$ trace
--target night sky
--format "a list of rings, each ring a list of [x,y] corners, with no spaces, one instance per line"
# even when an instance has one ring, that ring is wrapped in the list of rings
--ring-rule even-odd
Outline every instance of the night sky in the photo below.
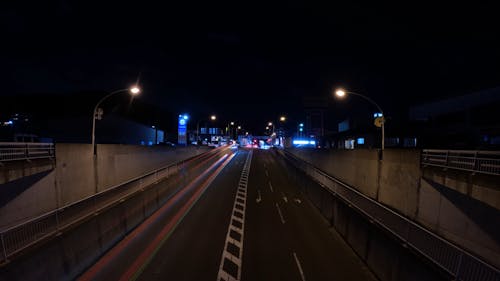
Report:
[[[302,108],[301,101],[304,96],[328,96],[337,85],[367,95],[378,102],[389,115],[403,114],[409,106],[444,97],[449,97],[500,86],[500,32],[495,8],[484,4],[475,6],[462,4],[424,6],[402,1],[400,5],[375,3],[360,5],[352,1],[304,2],[295,1],[258,3],[253,1],[211,2],[165,1],[162,5],[137,1],[132,3],[104,1],[5,1],[0,9],[1,41],[1,96],[59,94],[70,95],[77,92],[105,92],[127,87],[138,79],[144,91],[140,99],[175,113],[187,112],[198,118],[214,113],[222,119],[246,122],[248,127],[257,126],[281,114],[298,114]],[[332,98],[327,106],[334,111],[342,106]]]

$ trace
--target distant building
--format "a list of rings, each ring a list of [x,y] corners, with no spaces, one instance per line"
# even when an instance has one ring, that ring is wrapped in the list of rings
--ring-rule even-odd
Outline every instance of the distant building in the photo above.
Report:
[[[328,97],[303,97],[303,103],[305,114],[305,130],[304,134],[309,137],[313,136],[316,138],[321,138],[324,136],[325,126],[325,112],[328,107]]]
[[[93,93],[89,94],[46,95],[24,96],[12,96],[4,98],[0,108],[1,112],[9,112],[13,107],[16,111],[2,117],[0,129],[0,141],[35,142],[43,142],[48,141],[78,143],[90,143],[92,134],[92,112],[96,102],[106,93]],[[96,120],[96,143],[134,144],[141,145],[150,145],[162,143],[166,140],[166,135],[156,121],[166,119],[156,113],[155,109],[136,100],[132,101],[128,95],[118,96],[102,104],[104,109],[101,120]]]
[[[430,148],[471,149],[500,149],[500,119],[498,110],[500,107],[500,87],[461,96],[432,102],[416,106],[410,108],[409,114],[411,122],[419,134],[420,146]]]

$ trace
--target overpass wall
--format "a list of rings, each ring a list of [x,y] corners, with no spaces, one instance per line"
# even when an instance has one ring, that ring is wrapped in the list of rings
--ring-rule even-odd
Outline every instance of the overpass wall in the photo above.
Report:
[[[366,195],[380,202],[453,242],[484,258],[484,259],[500,268],[500,228],[497,227],[500,207],[500,182],[494,177],[486,178],[479,176],[463,176],[464,172],[445,171],[438,169],[421,168],[420,161],[420,151],[408,149],[385,150],[383,162],[378,160],[378,151],[365,149],[349,150],[327,150],[295,148],[286,149],[296,156],[310,163],[349,185],[354,187]]]
[[[43,177],[6,204],[0,208],[0,229],[16,224],[57,208],[64,206],[109,188],[158,168],[174,163],[205,152],[208,148],[186,147],[153,147],[129,145],[121,145],[105,144],[97,145],[97,156],[94,160],[92,146],[88,144],[63,144],[56,144],[56,155],[55,168]]]
[[[34,159],[36,160],[24,161],[25,160],[18,161],[14,161],[4,162],[0,163],[0,185],[28,176],[36,174],[42,172],[48,171],[54,168],[55,162],[51,159]]]

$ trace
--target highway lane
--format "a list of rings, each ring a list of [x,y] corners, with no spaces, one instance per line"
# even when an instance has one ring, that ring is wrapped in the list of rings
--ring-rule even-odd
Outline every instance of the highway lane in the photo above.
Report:
[[[83,275],[82,280],[170,280],[222,280],[254,280],[376,280],[366,267],[347,245],[329,226],[317,209],[300,194],[297,183],[289,179],[283,163],[272,150],[240,149],[224,168],[220,168],[218,176],[207,183],[205,178],[197,184],[205,185],[189,208],[182,207],[185,201],[194,197],[189,193],[174,205],[179,211],[170,210],[156,219],[152,227],[138,227],[135,241],[130,245],[117,247],[115,258],[93,275]],[[248,175],[244,171],[245,162],[251,163]]]
[[[329,229],[329,225],[316,208],[312,205],[299,193],[297,183],[290,180],[284,166],[280,164],[273,150],[257,150],[254,155],[248,189],[248,203],[246,217],[245,246],[243,257],[242,280],[377,280],[339,235]]]
[[[79,280],[128,280],[135,277],[145,265],[157,248],[164,240],[168,241],[169,236],[174,232],[178,223],[182,221],[184,214],[189,213],[191,206],[196,206],[196,202],[208,188],[218,173],[222,171],[225,163],[231,163],[232,153],[228,148],[224,148],[215,155],[206,159],[189,169],[184,175],[180,175],[179,180],[162,182],[158,185],[168,185],[167,189],[176,189],[179,191],[172,195],[164,205],[143,223],[136,228],[114,247],[101,257],[98,261],[79,277]]]
[[[156,253],[155,257],[151,260],[137,280],[216,280],[228,225],[230,220],[236,189],[245,160],[248,155],[248,151],[241,150],[231,161],[210,186],[177,227],[175,231]]]

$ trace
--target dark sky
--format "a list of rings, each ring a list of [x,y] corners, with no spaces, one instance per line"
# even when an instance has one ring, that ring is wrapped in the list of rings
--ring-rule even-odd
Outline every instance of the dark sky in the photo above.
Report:
[[[132,3],[104,1],[5,1],[0,9],[2,43],[0,56],[2,95],[61,93],[68,94],[87,91],[110,91],[126,87],[139,79],[144,90],[141,99],[174,112],[189,112],[198,118],[214,112],[224,119],[236,119],[248,122],[263,122],[282,113],[293,114],[301,108],[300,101],[305,96],[329,96],[333,87],[340,86],[367,95],[378,102],[389,114],[404,111],[408,105],[500,86],[500,37],[499,26],[493,6],[464,4],[426,6],[404,0],[401,5],[375,3],[367,5],[349,1],[305,2],[293,1],[268,1],[260,3],[253,1],[212,2],[168,1],[158,4],[136,1]],[[333,98],[329,107],[336,108]]]

